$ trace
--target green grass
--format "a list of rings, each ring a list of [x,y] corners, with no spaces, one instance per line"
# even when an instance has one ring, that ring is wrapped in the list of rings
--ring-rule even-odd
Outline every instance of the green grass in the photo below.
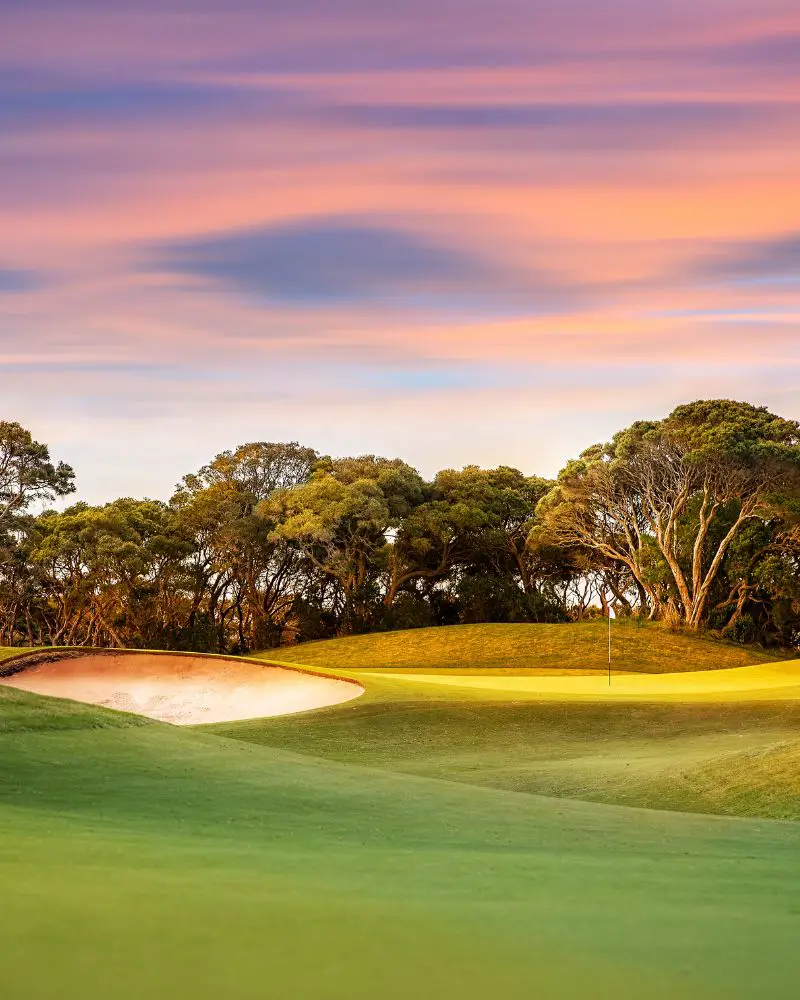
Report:
[[[268,651],[261,655],[277,661],[291,661],[330,669],[457,670],[460,674],[472,669],[605,670],[607,662],[607,623],[603,620],[571,624],[478,624],[370,634],[302,644]],[[781,659],[778,654],[677,632],[653,624],[620,619],[612,624],[614,663],[617,670],[650,673],[731,668]]]
[[[0,942],[3,1000],[137,1000],[148,997],[314,1000],[523,998],[649,1000],[790,1000],[800,990],[800,824],[701,812],[797,816],[800,728],[795,702],[704,704],[515,702],[503,696],[380,676],[368,678],[366,695],[345,705],[289,717],[183,730],[104,709],[0,688],[0,873],[4,927]],[[639,670],[656,669],[664,636],[682,641],[687,658],[725,667],[716,657],[743,651],[711,643],[691,652],[691,640],[648,628],[637,630]],[[292,648],[280,656],[318,669],[358,676],[354,655],[338,641]],[[478,670],[518,641],[493,625],[494,640]],[[403,641],[420,642],[419,632],[392,637],[397,658]],[[608,802],[645,803],[658,810],[617,806]]]
[[[30,652],[38,648],[39,647],[6,647],[0,646],[0,663],[4,660]]]
[[[795,702],[715,705],[641,703],[624,705],[581,703],[536,703],[508,704],[478,700],[431,700],[412,701],[406,691],[403,700],[359,701],[308,715],[231,723],[209,728],[242,740],[354,764],[508,790],[662,809],[800,819],[800,768],[776,765],[800,739],[800,707]]]
[[[3,995],[11,1000],[161,996],[261,998],[487,997],[750,998],[793,998],[800,980],[796,943],[800,922],[799,825],[612,808],[399,774],[152,724],[138,727],[63,729],[55,717],[59,702],[51,706],[51,730],[0,735],[0,882],[3,886]],[[32,716],[42,711],[38,699],[29,699]]]
[[[414,683],[413,677],[366,676],[354,666],[361,663],[369,672],[385,666],[400,671],[421,663],[422,649],[431,657],[428,667],[449,672],[459,654],[474,674],[520,669],[524,663],[558,671],[594,662],[586,651],[595,645],[603,652],[604,622],[573,625],[487,625],[369,635],[267,651],[264,658],[298,661],[361,678],[368,690],[357,701],[312,714],[225,724],[213,730],[243,740],[360,765],[501,789],[652,808],[800,820],[800,771],[790,765],[795,741],[800,740],[800,701],[694,703],[677,701],[573,702],[515,697],[507,692]],[[614,626],[615,656],[631,671],[657,673],[676,663],[684,669],[716,669],[775,659],[775,654],[717,643],[652,626],[620,622]]]
[[[0,685],[0,735],[17,732],[107,728],[136,727],[151,725],[150,721],[140,716],[118,712],[73,701],[35,695]]]

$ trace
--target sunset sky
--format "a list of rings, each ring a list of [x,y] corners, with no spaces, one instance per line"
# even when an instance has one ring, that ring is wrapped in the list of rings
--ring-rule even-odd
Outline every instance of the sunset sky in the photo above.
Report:
[[[765,404],[787,417],[800,418],[800,6],[796,0],[231,0],[24,0],[0,0],[0,330],[2,419],[18,420],[77,469],[80,496],[98,502],[122,495],[168,496],[178,477],[245,440],[299,440],[324,452],[398,454],[428,474],[443,466],[513,464],[529,473],[554,474],[566,458],[638,417],[655,417],[692,398],[726,396]]]

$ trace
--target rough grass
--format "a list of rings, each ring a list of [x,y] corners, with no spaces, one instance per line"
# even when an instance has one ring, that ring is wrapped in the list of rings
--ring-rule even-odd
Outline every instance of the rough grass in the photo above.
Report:
[[[600,620],[573,624],[477,624],[370,634],[309,643],[265,651],[262,656],[277,661],[289,661],[332,669],[459,670],[471,669],[602,672],[607,666],[607,622]],[[612,622],[612,651],[615,670],[652,673],[732,668],[781,659],[774,653],[668,630],[660,625],[621,619]]]
[[[39,647],[6,647],[0,646],[0,663],[4,660],[31,652]]]

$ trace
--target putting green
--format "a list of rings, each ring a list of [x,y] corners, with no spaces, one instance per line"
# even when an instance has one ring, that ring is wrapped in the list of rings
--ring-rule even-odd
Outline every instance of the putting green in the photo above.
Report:
[[[758,650],[721,644],[652,626],[619,622],[615,634],[615,661],[627,669],[614,671],[611,688],[596,666],[608,635],[593,622],[578,625],[472,626],[383,634],[336,639],[262,654],[285,664],[302,659],[306,669],[326,670],[361,681],[367,691],[357,703],[291,719],[257,720],[214,728],[219,733],[249,742],[382,769],[528,793],[671,810],[800,820],[800,660],[778,660]]]
[[[607,675],[549,675],[541,673],[531,674],[438,674],[390,672],[361,672],[362,677],[403,680],[409,683],[505,694],[515,697],[589,700],[596,701],[657,700],[715,702],[765,700],[792,700],[800,698],[800,661],[795,660],[718,670],[645,675],[630,673],[612,675],[610,684]]]

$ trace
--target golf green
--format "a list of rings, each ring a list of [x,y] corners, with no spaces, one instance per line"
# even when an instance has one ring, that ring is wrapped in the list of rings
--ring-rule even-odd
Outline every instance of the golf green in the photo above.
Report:
[[[12,1000],[168,997],[217,998],[531,997],[576,998],[795,998],[800,988],[800,824],[771,819],[636,808],[607,804],[658,786],[671,757],[678,756],[674,773],[749,753],[758,740],[765,754],[788,744],[797,724],[792,703],[704,705],[636,704],[623,711],[604,705],[484,700],[472,689],[443,696],[439,686],[386,677],[352,703],[288,717],[184,730],[129,715],[0,687],[0,884],[3,888],[2,994]],[[670,800],[653,803],[680,809],[679,782]],[[549,780],[560,796],[536,794]],[[625,774],[637,759],[637,780]]]

